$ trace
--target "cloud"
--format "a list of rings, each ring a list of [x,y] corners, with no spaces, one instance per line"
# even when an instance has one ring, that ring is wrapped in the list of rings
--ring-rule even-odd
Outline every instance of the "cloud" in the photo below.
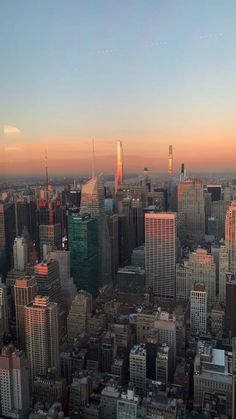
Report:
[[[20,134],[20,129],[19,129],[16,127],[9,125],[4,125],[3,128],[3,134],[6,135],[16,134]]]
[[[11,146],[5,146],[4,148],[5,152],[12,152],[21,150],[21,147],[13,145]]]

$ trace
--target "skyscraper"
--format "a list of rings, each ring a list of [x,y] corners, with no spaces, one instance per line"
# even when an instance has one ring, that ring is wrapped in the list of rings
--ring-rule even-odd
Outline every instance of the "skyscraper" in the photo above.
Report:
[[[98,219],[92,218],[90,214],[73,214],[68,215],[68,244],[71,256],[71,271],[78,291],[81,289],[93,294],[93,296],[97,296],[99,287],[98,256],[98,248],[101,244],[98,244]]]
[[[193,290],[191,291],[190,310],[190,320],[191,332],[194,334],[201,332],[199,333],[205,333],[207,329],[207,293],[205,289],[205,285],[200,283],[196,283],[194,286]]]
[[[61,288],[59,274],[59,266],[56,260],[49,259],[34,266],[34,273],[40,295],[50,297],[50,302],[54,302],[59,303],[61,302]]]
[[[229,271],[235,275],[236,275],[236,202],[232,202],[228,208],[226,215],[225,232],[225,244],[227,248],[229,255]]]
[[[26,349],[25,340],[25,320],[24,315],[25,313],[24,306],[32,302],[37,294],[38,287],[34,277],[27,276],[21,279],[17,279],[14,286],[14,296],[15,308],[16,322],[17,344],[19,349]]]
[[[27,256],[28,251],[27,247],[27,243],[24,237],[16,237],[14,241],[13,250],[14,264],[14,268],[15,270],[24,271],[25,268],[28,260],[28,254]]]
[[[8,203],[0,203],[0,275],[1,273],[5,274],[10,268],[12,264],[12,257],[13,245],[16,234],[15,225],[15,209],[14,204]]]
[[[135,345],[131,350],[129,356],[130,379],[130,381],[134,386],[136,390],[138,395],[143,396],[145,395],[146,385],[146,377],[147,359],[147,355],[145,345]]]
[[[118,186],[123,184],[123,150],[122,143],[121,141],[117,141],[117,162],[115,178],[115,192],[117,192],[118,188]]]
[[[155,295],[165,298],[175,298],[175,275],[176,253],[176,215],[173,213],[149,213],[145,215],[145,253],[146,275],[147,286],[152,288]]]
[[[8,334],[8,314],[9,316],[8,309],[8,300],[7,291],[7,287],[2,281],[0,277],[0,343],[2,343],[4,336]]]
[[[197,179],[186,179],[185,181],[179,182],[178,189],[178,212],[184,216],[183,229],[183,235],[195,240],[199,242],[204,238],[205,230],[205,217],[204,202],[203,185],[201,181]]]
[[[19,351],[14,349],[13,345],[8,345],[2,349],[0,357],[0,392],[1,414],[5,417],[12,418],[25,419],[28,415],[30,405],[29,382],[29,375],[28,364],[23,351]]]
[[[169,147],[168,167],[168,176],[171,177],[173,176],[173,147],[171,144]]]
[[[44,297],[37,295],[33,301],[25,307],[25,325],[26,339],[27,357],[29,361],[31,378],[33,380],[38,375],[46,375],[49,368],[56,373],[59,373],[59,349],[58,326],[58,314],[57,303],[50,302],[48,297],[44,296]]]
[[[68,340],[73,344],[74,339],[78,338],[79,334],[87,332],[87,323],[89,315],[91,315],[93,306],[93,302],[92,295],[85,291],[81,290],[78,293],[72,303],[70,311],[67,320]]]
[[[98,262],[99,278],[99,282],[101,286],[105,284],[111,280],[111,250],[109,234],[107,222],[105,213],[104,196],[104,187],[103,178],[101,174],[90,179],[87,183],[82,186],[81,203],[80,212],[90,214],[93,218],[97,219],[98,227]]]

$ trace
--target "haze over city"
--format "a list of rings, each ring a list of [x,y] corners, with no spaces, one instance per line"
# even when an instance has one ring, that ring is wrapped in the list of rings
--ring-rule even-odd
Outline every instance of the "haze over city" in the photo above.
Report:
[[[43,172],[45,147],[47,150],[51,173],[68,173],[88,172],[91,156],[91,139],[95,138],[96,169],[109,173],[114,172],[116,141],[122,140],[125,153],[125,172],[141,171],[144,165],[156,172],[165,170],[168,144],[173,144],[175,169],[179,169],[182,160],[190,170],[230,171],[234,170],[236,149],[235,136],[235,113],[236,97],[235,86],[236,54],[235,50],[236,34],[235,19],[236,5],[234,1],[205,0],[147,1],[90,1],[65,0],[32,2],[28,0],[14,1],[3,0],[1,4],[0,23],[0,50],[1,54],[0,101],[1,112],[0,119],[0,172],[6,175],[12,173],[30,174]]]

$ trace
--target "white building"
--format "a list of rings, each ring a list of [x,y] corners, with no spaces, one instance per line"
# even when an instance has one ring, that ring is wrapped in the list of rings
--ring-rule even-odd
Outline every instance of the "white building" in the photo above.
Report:
[[[175,275],[176,253],[176,214],[172,213],[147,213],[145,216],[145,254],[146,278],[147,286],[152,288],[155,295],[165,298],[175,298]]]
[[[26,241],[24,237],[16,237],[14,241],[13,249],[14,265],[14,269],[20,271],[24,271],[25,268],[27,264],[28,252],[27,242]]]
[[[131,384],[134,386],[136,391],[138,395],[143,396],[145,395],[146,387],[146,375],[147,359],[147,355],[145,347],[145,345],[134,345],[130,352],[129,357],[130,379]]]
[[[2,349],[0,357],[0,391],[1,413],[4,417],[11,418],[25,419],[28,415],[30,403],[29,384],[29,376],[28,365],[23,351],[16,351],[12,345],[8,345]]]
[[[195,283],[194,288],[191,292],[190,307],[190,321],[191,331],[193,334],[200,333],[205,333],[207,329],[207,293],[205,290],[205,285],[201,283]]]

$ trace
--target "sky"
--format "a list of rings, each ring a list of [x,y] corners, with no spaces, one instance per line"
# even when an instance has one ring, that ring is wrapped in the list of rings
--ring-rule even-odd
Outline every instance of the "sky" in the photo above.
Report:
[[[113,173],[115,164],[116,140],[123,141],[125,172],[140,171],[146,166],[155,173],[167,170],[168,145],[173,144],[175,171],[183,161],[189,170],[231,170],[235,169],[236,145],[236,84],[235,80],[236,68],[236,0],[25,0],[0,0],[0,173],[41,173],[44,169],[44,155],[47,148],[49,170],[53,173],[73,173],[90,172],[91,166],[92,138],[95,144],[96,170]]]

